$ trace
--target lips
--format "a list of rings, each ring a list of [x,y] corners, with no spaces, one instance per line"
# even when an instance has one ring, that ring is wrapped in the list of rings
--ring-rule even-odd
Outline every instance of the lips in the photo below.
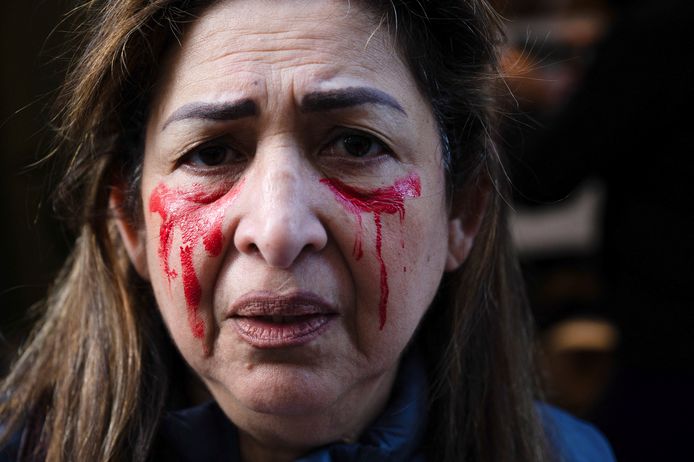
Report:
[[[337,310],[322,298],[312,293],[298,293],[287,295],[279,295],[262,292],[254,292],[241,297],[231,306],[228,316],[241,338],[252,346],[259,348],[283,348],[304,345],[314,340],[325,332],[332,320],[337,317]]]

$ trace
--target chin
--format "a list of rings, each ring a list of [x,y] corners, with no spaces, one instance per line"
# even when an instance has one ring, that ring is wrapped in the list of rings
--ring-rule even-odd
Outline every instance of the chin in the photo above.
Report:
[[[333,375],[323,374],[294,365],[282,364],[257,365],[241,374],[236,374],[232,380],[226,381],[227,387],[218,382],[210,387],[219,403],[231,401],[235,402],[234,408],[238,407],[254,413],[280,417],[286,416],[297,417],[324,413],[329,408],[334,405],[344,391],[339,388],[343,382]]]
[[[344,378],[338,378],[328,372],[323,375],[310,371],[302,370],[296,366],[276,365],[274,366],[258,366],[249,374],[226,387],[213,393],[220,406],[241,432],[250,435],[257,441],[263,442],[272,447],[302,448],[306,450],[341,440],[349,439],[359,432],[354,423],[344,421],[345,408],[343,401],[344,395],[351,395],[352,388],[346,385]],[[357,419],[356,424],[361,425],[361,419]]]

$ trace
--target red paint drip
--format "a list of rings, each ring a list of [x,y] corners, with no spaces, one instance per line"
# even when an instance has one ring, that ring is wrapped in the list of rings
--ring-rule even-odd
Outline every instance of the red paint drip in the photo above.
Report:
[[[336,179],[321,179],[320,182],[328,186],[342,205],[355,216],[359,226],[359,231],[355,239],[353,254],[358,261],[363,256],[361,238],[362,228],[361,213],[373,213],[376,230],[375,246],[376,250],[376,256],[380,266],[380,283],[381,291],[379,305],[380,330],[382,330],[385,324],[387,316],[387,304],[389,293],[387,270],[382,254],[382,233],[381,214],[398,214],[402,225],[405,215],[404,198],[412,198],[421,196],[421,184],[418,176],[413,173],[408,176],[398,180],[391,186],[387,188],[380,188],[370,191],[361,190],[347,185]],[[404,248],[404,240],[400,243]]]
[[[230,189],[215,192],[210,194],[195,189],[191,191],[171,190],[161,183],[155,188],[150,197],[149,208],[151,213],[158,213],[162,219],[158,252],[163,270],[169,281],[177,277],[176,271],[170,268],[169,259],[175,229],[179,228],[181,236],[180,257],[184,294],[186,299],[188,320],[193,336],[199,339],[204,339],[205,325],[198,312],[202,296],[202,289],[193,264],[193,254],[197,244],[201,241],[207,254],[212,257],[220,256],[223,246],[222,223],[226,209],[236,197],[243,183],[239,182]]]
[[[198,316],[197,310],[201,301],[202,292],[200,284],[194,269],[192,257],[193,249],[188,245],[180,247],[180,256],[183,274],[183,282],[184,292],[188,307],[188,321],[192,332],[195,338],[203,338],[204,334],[204,322]]]

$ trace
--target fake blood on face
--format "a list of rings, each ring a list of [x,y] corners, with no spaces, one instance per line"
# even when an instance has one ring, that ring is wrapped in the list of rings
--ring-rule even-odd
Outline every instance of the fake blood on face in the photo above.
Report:
[[[202,243],[207,254],[211,257],[219,256],[223,247],[222,223],[226,209],[235,199],[243,183],[239,182],[229,189],[208,193],[198,188],[187,190],[170,189],[161,182],[150,195],[149,208],[151,213],[158,213],[162,220],[160,227],[160,239],[158,252],[163,270],[170,282],[178,276],[177,272],[170,267],[169,260],[175,229],[179,229],[181,240],[179,251],[184,294],[186,301],[188,322],[194,338],[203,339],[205,334],[205,325],[199,314],[199,308],[202,296],[202,289],[193,264],[193,254],[197,244]]]
[[[336,179],[325,178],[319,181],[328,186],[345,209],[354,215],[359,225],[359,231],[356,237],[353,249],[353,254],[358,261],[363,256],[362,243],[362,224],[361,213],[373,213],[376,231],[375,242],[376,257],[380,266],[380,286],[381,290],[379,304],[379,330],[384,328],[387,316],[387,305],[389,293],[387,268],[382,256],[382,231],[381,214],[398,214],[402,225],[405,215],[404,198],[415,198],[421,196],[421,183],[419,177],[413,173],[406,177],[398,180],[392,186],[368,191],[349,186]],[[400,245],[404,247],[404,241],[401,241]]]

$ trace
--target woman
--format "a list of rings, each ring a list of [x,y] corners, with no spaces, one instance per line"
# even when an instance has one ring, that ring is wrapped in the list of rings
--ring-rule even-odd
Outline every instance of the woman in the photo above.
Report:
[[[64,89],[58,150],[70,158],[61,191],[80,233],[72,256],[47,303],[46,314],[3,386],[2,420],[10,439],[4,454],[24,460],[470,460],[474,461],[549,460],[559,451],[580,454],[565,438],[582,437],[593,451],[605,445],[593,431],[546,407],[535,408],[527,318],[503,220],[503,173],[492,142],[491,86],[494,82],[497,28],[493,13],[485,2],[377,2],[236,0],[213,2],[131,0],[89,4],[91,33]],[[164,331],[215,400],[173,412],[171,402],[187,388]]]

